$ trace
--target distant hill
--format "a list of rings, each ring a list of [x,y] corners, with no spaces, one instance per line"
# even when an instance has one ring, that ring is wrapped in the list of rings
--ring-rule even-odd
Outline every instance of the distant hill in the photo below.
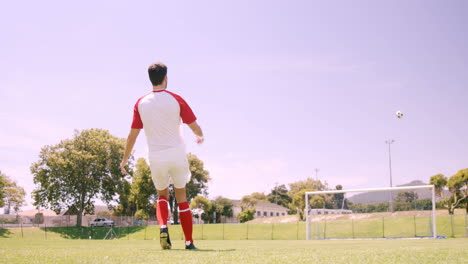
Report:
[[[377,203],[388,202],[390,198],[390,192],[388,191],[386,192],[373,192],[359,193],[350,197],[346,197],[353,203],[372,204]],[[417,189],[413,190],[418,194],[418,199],[431,199],[432,194],[430,189]],[[428,185],[420,180],[415,180],[406,184],[398,185],[397,187],[409,186]],[[399,191],[392,191],[393,197],[396,197]]]

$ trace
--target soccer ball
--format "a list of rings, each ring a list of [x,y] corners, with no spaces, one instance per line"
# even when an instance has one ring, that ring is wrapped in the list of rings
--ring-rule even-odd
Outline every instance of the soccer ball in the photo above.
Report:
[[[400,119],[403,117],[403,113],[401,111],[397,111],[396,113],[396,117]]]

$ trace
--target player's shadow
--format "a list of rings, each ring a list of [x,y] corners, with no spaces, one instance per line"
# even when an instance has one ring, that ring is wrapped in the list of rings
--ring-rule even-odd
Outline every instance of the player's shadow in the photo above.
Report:
[[[11,234],[12,234],[10,230],[2,228],[0,228],[0,237],[3,238],[9,238]]]
[[[77,227],[59,227],[45,228],[41,228],[42,231],[47,232],[58,233],[62,237],[68,239],[96,239],[113,238],[117,239],[122,238],[134,233],[138,232],[145,228],[144,226],[118,227],[113,227],[113,230],[110,230],[110,227]]]
[[[237,251],[234,249],[226,249],[222,250],[212,249],[200,249],[194,250],[178,249],[172,249],[169,251],[177,251],[194,252],[228,252]]]

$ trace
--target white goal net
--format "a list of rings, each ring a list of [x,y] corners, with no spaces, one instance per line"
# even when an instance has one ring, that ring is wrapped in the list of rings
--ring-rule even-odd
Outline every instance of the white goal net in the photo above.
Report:
[[[394,238],[421,238],[428,237],[437,238],[436,227],[435,190],[433,185],[422,185],[420,186],[413,186],[344,190],[336,190],[305,192],[305,206],[304,215],[306,219],[306,239],[359,239]]]

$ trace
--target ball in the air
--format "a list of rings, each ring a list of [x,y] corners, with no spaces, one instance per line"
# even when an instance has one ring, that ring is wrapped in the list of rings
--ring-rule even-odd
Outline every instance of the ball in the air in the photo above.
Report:
[[[396,113],[396,117],[400,119],[403,117],[403,113],[401,111],[397,111]]]

